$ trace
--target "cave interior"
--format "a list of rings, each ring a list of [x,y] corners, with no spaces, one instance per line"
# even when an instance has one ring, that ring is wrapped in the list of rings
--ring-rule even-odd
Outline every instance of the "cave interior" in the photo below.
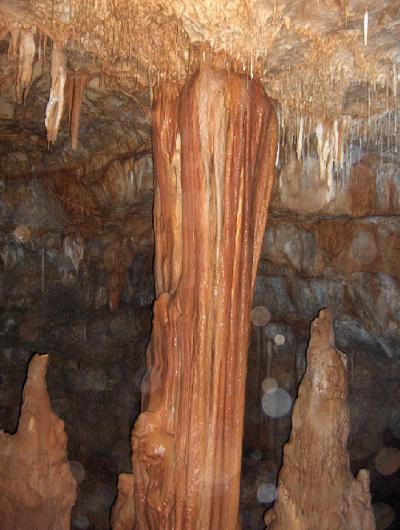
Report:
[[[243,379],[242,443],[239,511],[242,530],[265,529],[264,514],[276,504],[285,443],[296,438],[293,410],[309,364],[310,324],[324,307],[331,311],[336,348],[346,356],[349,429],[345,444],[353,477],[362,469],[369,470],[371,506],[376,530],[400,530],[400,5],[398,0],[318,0],[315,4],[300,0],[0,0],[0,429],[15,434],[23,417],[22,401],[29,362],[41,354],[51,410],[65,423],[67,462],[77,487],[66,523],[43,519],[42,526],[2,526],[9,455],[0,443],[0,530],[109,530],[119,475],[132,473],[131,431],[143,407],[153,410],[143,397],[148,341],[160,332],[153,305],[165,288],[170,233],[153,214],[155,199],[172,210],[167,193],[160,193],[162,167],[168,178],[187,170],[184,154],[194,111],[199,110],[201,156],[205,167],[204,137],[216,161],[224,150],[218,119],[232,121],[246,103],[237,103],[235,90],[250,93],[248,106],[264,96],[276,120],[277,145],[264,156],[271,164],[268,218],[256,251],[251,311],[243,328],[250,327]],[[215,524],[136,523],[136,530],[238,530],[226,518]],[[169,151],[175,119],[170,107],[176,98],[180,144]],[[204,204],[194,177],[191,190],[183,181],[183,195]],[[333,524],[326,530],[374,530],[370,525]],[[322,530],[326,527],[293,525],[270,527],[277,530]],[[155,143],[165,149],[165,161],[157,161]],[[196,218],[219,216],[210,205],[210,211],[199,211]],[[271,145],[271,132],[252,141]],[[229,155],[234,160],[241,148],[238,141]],[[213,485],[213,499],[227,495]],[[117,523],[112,530],[133,530]],[[263,165],[257,158],[252,175]],[[182,170],[175,157],[182,156]],[[319,450],[317,441],[309,451]]]

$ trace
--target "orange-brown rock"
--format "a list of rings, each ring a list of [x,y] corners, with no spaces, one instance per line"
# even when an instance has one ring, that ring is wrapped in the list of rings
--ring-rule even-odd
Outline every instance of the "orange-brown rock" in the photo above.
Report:
[[[370,502],[369,483],[369,473],[365,470],[360,470],[356,479],[351,475],[347,450],[349,430],[348,387],[345,355],[335,348],[331,312],[325,308],[311,324],[311,335],[307,353],[307,369],[299,388],[299,394],[293,409],[291,437],[284,448],[284,463],[279,475],[278,494],[277,500],[273,508],[266,513],[265,521],[269,530],[375,530],[375,525]]]
[[[64,49],[59,43],[55,42],[53,44],[51,64],[51,86],[49,99],[46,108],[45,124],[47,131],[47,138],[48,142],[54,142],[56,141],[60,124],[63,113],[64,103],[64,93],[66,78],[66,69]]]
[[[277,120],[270,101],[257,81],[204,66],[184,87],[180,93],[175,85],[166,85],[161,89],[154,111],[154,156],[156,168],[156,184],[154,220],[156,244],[155,266],[157,299],[155,303],[152,340],[147,353],[148,372],[143,385],[142,413],[137,421],[132,434],[136,529],[197,529],[232,530],[237,529],[247,347],[252,295],[273,180],[277,140]]]
[[[18,60],[18,68],[16,82],[16,98],[17,102],[22,103],[24,102],[28,94],[32,81],[32,71],[34,58],[36,49],[34,37],[36,30],[34,27],[29,29],[22,29],[20,33]]]
[[[27,380],[24,387],[22,408],[17,432],[13,435],[0,432],[0,528],[6,530],[68,530],[70,526],[70,512],[76,498],[76,482],[71,472],[67,457],[67,437],[64,430],[64,422],[52,411],[45,379],[48,361],[48,355],[35,355],[29,365]]]
[[[113,507],[111,517],[111,523],[113,530],[133,530],[134,528],[135,517],[134,512],[134,478],[132,474],[125,474],[119,474],[118,481],[118,493],[116,502]]]
[[[75,151],[78,146],[78,141],[80,117],[83,94],[88,81],[87,77],[83,74],[73,74],[67,78],[67,81],[65,89],[66,95],[66,100],[68,105],[69,113],[70,138],[71,142],[71,148]]]

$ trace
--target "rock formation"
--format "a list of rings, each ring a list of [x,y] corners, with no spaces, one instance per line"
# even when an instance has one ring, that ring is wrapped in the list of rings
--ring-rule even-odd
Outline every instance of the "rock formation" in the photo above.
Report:
[[[53,46],[51,64],[51,86],[49,100],[46,109],[45,125],[47,130],[47,138],[48,142],[54,142],[56,141],[60,124],[63,113],[64,103],[64,91],[66,79],[66,75],[65,54],[62,46],[54,41]]]
[[[118,493],[117,500],[112,509],[111,522],[113,530],[133,530],[134,528],[135,517],[134,506],[134,478],[132,474],[120,474],[118,480]]]
[[[20,33],[19,41],[18,64],[18,68],[16,82],[16,98],[18,103],[24,103],[29,91],[32,81],[32,71],[34,58],[36,49],[34,40],[35,28],[30,28],[28,29],[22,29]]]
[[[375,525],[370,503],[369,482],[369,473],[365,470],[360,470],[356,479],[351,475],[347,450],[349,430],[348,388],[345,355],[335,348],[331,312],[325,308],[311,324],[311,335],[307,353],[307,371],[300,385],[298,397],[293,408],[291,437],[284,448],[284,463],[279,475],[278,496],[274,507],[266,513],[265,521],[269,530],[375,530]]]
[[[0,431],[0,528],[6,530],[68,530],[70,526],[70,513],[76,498],[76,483],[69,466],[66,453],[67,439],[64,429],[64,422],[52,411],[45,381],[48,359],[47,355],[35,355],[29,365],[28,374],[23,394],[23,402],[17,431],[13,436]]]
[[[78,146],[78,141],[80,117],[83,96],[85,87],[87,83],[87,76],[74,73],[68,77],[66,87],[66,97],[68,108],[69,122],[71,145],[71,147],[75,152]]]
[[[148,370],[143,385],[143,411],[137,421],[132,434],[135,508],[135,529],[221,529],[232,530],[237,529],[247,347],[252,295],[273,180],[277,140],[277,120],[270,101],[258,81],[204,66],[180,91],[175,84],[163,85],[154,110],[154,156],[157,174],[154,217],[156,246],[155,272],[157,298],[154,308],[153,334],[147,355]]]

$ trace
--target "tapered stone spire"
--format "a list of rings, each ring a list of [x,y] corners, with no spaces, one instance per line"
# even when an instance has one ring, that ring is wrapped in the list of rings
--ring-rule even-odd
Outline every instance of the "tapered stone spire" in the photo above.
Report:
[[[64,430],[64,422],[52,411],[45,378],[48,362],[48,355],[34,355],[29,364],[28,374],[23,393],[23,402],[17,431],[13,436],[0,431],[0,528],[6,530],[70,530],[70,513],[76,499],[76,482],[72,474],[67,458],[67,437]]]
[[[299,387],[298,397],[293,408],[292,419],[292,429],[289,441],[284,448],[283,466],[279,474],[277,502],[266,514],[265,520],[268,530],[375,530],[375,525],[370,503],[369,474],[367,470],[360,470],[356,480],[351,474],[347,449],[350,421],[349,416],[346,356],[335,348],[331,312],[327,309],[323,309],[312,323],[310,340],[307,352],[307,369]]]

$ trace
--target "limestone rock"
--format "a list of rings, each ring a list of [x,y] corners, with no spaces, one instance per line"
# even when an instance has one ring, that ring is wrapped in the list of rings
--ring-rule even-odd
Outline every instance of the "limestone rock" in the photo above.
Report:
[[[47,138],[48,142],[55,142],[57,138],[59,128],[63,112],[64,102],[64,90],[66,79],[66,70],[64,50],[57,42],[54,42],[52,51],[51,74],[51,87],[49,99],[46,108],[46,112],[45,123],[47,131]]]
[[[350,472],[347,445],[349,430],[348,388],[345,356],[335,348],[331,312],[325,308],[312,323],[310,343],[307,352],[307,371],[300,385],[298,397],[293,410],[291,436],[284,449],[284,463],[279,475],[277,500],[273,508],[266,513],[265,521],[269,530],[375,530],[375,525],[370,502],[368,470],[360,470],[355,480]]]
[[[134,478],[132,474],[120,474],[118,478],[118,493],[117,500],[113,508],[111,518],[111,522],[113,530],[133,530],[135,518],[134,513]]]
[[[32,70],[35,53],[35,42],[34,40],[35,28],[31,28],[29,29],[24,29],[21,31],[18,60],[18,71],[16,81],[16,96],[17,102],[22,103],[24,102],[28,94],[32,81]]]
[[[277,118],[271,102],[257,81],[213,68],[206,63],[181,89],[173,83],[163,84],[154,109],[154,157],[156,172],[154,216],[155,240],[155,270],[157,299],[154,305],[153,335],[147,353],[148,371],[142,387],[142,413],[137,420],[132,435],[135,512],[135,526],[141,530],[170,529],[237,530],[243,425],[244,393],[251,301],[274,175],[277,139]]]
[[[0,528],[10,530],[70,530],[70,512],[76,498],[76,483],[67,460],[67,437],[64,431],[64,423],[51,409],[45,378],[48,362],[48,355],[35,355],[29,364],[28,375],[23,394],[23,403],[17,432],[13,435],[0,432]]]

